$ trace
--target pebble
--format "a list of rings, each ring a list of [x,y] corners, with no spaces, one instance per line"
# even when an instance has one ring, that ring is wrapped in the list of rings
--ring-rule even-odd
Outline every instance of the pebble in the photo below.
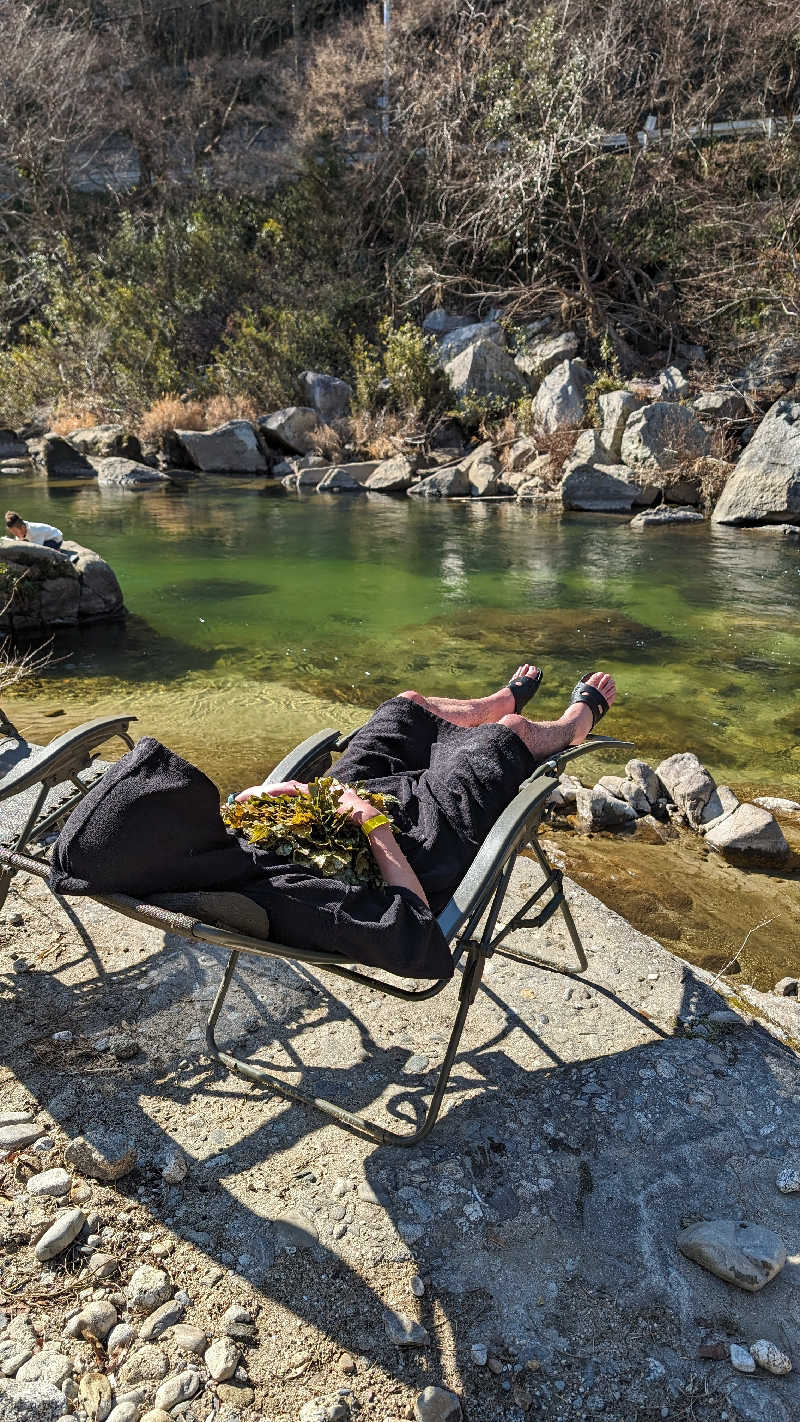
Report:
[[[782,1376],[792,1371],[792,1361],[774,1343],[765,1339],[760,1339],[750,1345],[749,1351],[752,1357],[761,1368],[777,1376]]]
[[[66,1147],[64,1153],[65,1163],[73,1167],[80,1175],[106,1182],[113,1182],[123,1177],[133,1169],[137,1160],[137,1150],[131,1139],[121,1133],[102,1129],[94,1132],[91,1140],[81,1136],[75,1138]]]
[[[140,1048],[136,1038],[126,1033],[115,1033],[109,1040],[108,1045],[115,1058],[120,1061],[126,1061],[138,1055]]]
[[[226,1311],[221,1321],[223,1331],[229,1338],[245,1340],[253,1340],[256,1335],[255,1325],[251,1314],[242,1306],[233,1303]]]
[[[188,1174],[188,1164],[182,1151],[177,1148],[166,1156],[161,1172],[162,1178],[167,1185],[174,1186],[180,1184],[185,1180]]]
[[[176,1376],[168,1377],[159,1387],[155,1396],[155,1407],[167,1412],[180,1403],[190,1400],[199,1392],[201,1385],[201,1379],[198,1373],[191,1369],[186,1369]]]
[[[241,1356],[240,1351],[235,1345],[232,1339],[225,1337],[214,1341],[203,1356],[210,1375],[216,1381],[225,1381],[232,1377],[237,1367]]]
[[[346,1422],[350,1415],[350,1411],[345,1402],[338,1399],[328,1402],[322,1399],[312,1399],[302,1406],[299,1413],[299,1422]]]
[[[363,1181],[358,1184],[357,1190],[358,1198],[367,1203],[374,1205],[378,1205],[381,1203],[379,1197],[369,1182]]]
[[[429,1338],[427,1331],[421,1324],[409,1316],[392,1312],[387,1312],[384,1319],[386,1335],[390,1342],[402,1347],[413,1346],[424,1346],[428,1344]]]
[[[754,1359],[749,1351],[740,1345],[733,1343],[730,1346],[730,1360],[733,1368],[742,1373],[754,1373],[756,1365]]]
[[[776,1184],[779,1191],[786,1194],[800,1192],[800,1169],[785,1168],[777,1175]]]
[[[357,1371],[357,1366],[355,1358],[349,1353],[343,1352],[340,1356],[337,1363],[338,1371],[345,1375],[354,1375]]]
[[[86,1221],[83,1211],[79,1209],[64,1211],[44,1233],[37,1242],[34,1249],[35,1257],[41,1262],[48,1261],[66,1250],[78,1236]]]
[[[130,1324],[123,1322],[116,1325],[111,1331],[106,1341],[106,1349],[109,1354],[123,1347],[127,1347],[132,1342],[136,1335],[136,1331]]]
[[[0,1341],[0,1374],[7,1377],[14,1376],[17,1372],[33,1355],[33,1346],[35,1339],[31,1339],[31,1345],[24,1341],[8,1338]]]
[[[487,1365],[488,1359],[488,1348],[486,1344],[482,1343],[476,1343],[471,1346],[471,1357],[473,1362],[476,1366],[483,1367]]]
[[[220,1403],[234,1410],[237,1415],[243,1410],[251,1407],[255,1399],[255,1391],[251,1386],[238,1383],[221,1382],[217,1384],[216,1390]]]
[[[119,1262],[116,1257],[101,1251],[97,1251],[93,1254],[88,1266],[88,1271],[95,1279],[104,1279],[113,1276],[119,1270]]]
[[[31,1144],[44,1134],[44,1128],[30,1121],[23,1121],[0,1127],[0,1150],[10,1151],[21,1149]]]
[[[60,1389],[65,1381],[73,1375],[73,1362],[69,1357],[57,1351],[42,1351],[37,1353],[21,1366],[16,1375],[17,1382],[47,1382]]]
[[[149,1314],[171,1299],[173,1292],[173,1285],[167,1272],[149,1265],[142,1265],[134,1271],[127,1288],[127,1305],[132,1311]]]
[[[54,1148],[54,1142],[52,1138],[48,1136],[42,1136],[32,1145],[32,1150],[36,1152],[42,1153],[51,1152]]]
[[[204,1353],[208,1346],[208,1340],[206,1334],[200,1329],[188,1324],[181,1323],[173,1326],[170,1333],[170,1340],[180,1349],[186,1352],[197,1353]]]
[[[0,1128],[8,1126],[29,1123],[34,1119],[31,1110],[10,1110],[5,1112],[0,1112]]]
[[[425,1292],[425,1284],[419,1275],[415,1275],[410,1282],[410,1288],[413,1295],[418,1298],[424,1296]]]
[[[173,1299],[153,1310],[139,1329],[139,1338],[144,1341],[151,1341],[157,1338],[169,1328],[178,1323],[183,1316],[184,1306],[180,1300]]]
[[[104,1300],[97,1300],[86,1305],[70,1324],[70,1330],[76,1329],[76,1336],[81,1336],[87,1339],[93,1339],[102,1343],[108,1336],[118,1321],[117,1311],[113,1304]]]
[[[462,1415],[460,1401],[456,1395],[444,1389],[429,1385],[417,1396],[414,1406],[414,1415],[417,1422],[461,1422]]]
[[[81,1410],[86,1413],[93,1422],[105,1422],[112,1409],[112,1391],[110,1381],[105,1375],[98,1372],[85,1372],[79,1381],[79,1405]]]
[[[172,1422],[169,1413],[160,1408],[154,1408],[145,1412],[140,1419],[140,1422]]]
[[[15,1380],[0,1380],[0,1416],[3,1422],[57,1422],[65,1413],[65,1398],[59,1389],[47,1382],[19,1383]]]
[[[107,1422],[137,1422],[140,1410],[139,1406],[136,1402],[129,1399],[123,1399],[114,1406],[108,1416]]]
[[[145,1344],[130,1355],[118,1372],[118,1382],[127,1388],[143,1382],[156,1381],[165,1378],[169,1370],[167,1355],[159,1348],[152,1344]]]
[[[331,1189],[331,1197],[334,1199],[339,1199],[350,1192],[350,1182],[346,1179],[342,1177],[337,1177]]]
[[[697,1222],[680,1231],[677,1237],[678,1248],[688,1258],[693,1260],[717,1276],[750,1292],[756,1292],[776,1276],[786,1262],[786,1250],[782,1240],[774,1231],[757,1224],[728,1219]]]
[[[415,1053],[407,1060],[402,1069],[403,1074],[420,1074],[425,1072],[429,1065],[429,1060],[428,1056],[422,1053]]]

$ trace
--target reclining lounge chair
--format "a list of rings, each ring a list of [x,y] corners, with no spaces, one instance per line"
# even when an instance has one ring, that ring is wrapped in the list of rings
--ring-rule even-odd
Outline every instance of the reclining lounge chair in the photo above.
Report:
[[[287,1098],[316,1108],[340,1125],[382,1144],[413,1146],[426,1138],[437,1119],[469,1010],[479,988],[485,962],[495,952],[524,964],[571,974],[586,970],[587,960],[563,890],[563,873],[549,863],[536,834],[548,799],[566,762],[584,753],[629,747],[632,743],[593,735],[582,744],[559,753],[538,767],[495,824],[457,889],[437,920],[462,972],[457,1013],[438,1079],[421,1124],[403,1135],[328,1100],[313,1096],[257,1065],[219,1047],[216,1037],[217,1024],[241,954],[300,962],[412,1003],[430,999],[448,986],[448,978],[417,990],[371,976],[340,953],[288,947],[235,926],[226,910],[226,900],[241,900],[238,895],[181,894],[152,904],[123,895],[91,895],[94,900],[127,916],[167,932],[229,949],[229,959],[206,1025],[206,1048],[213,1059],[242,1079],[270,1089]],[[274,768],[272,780],[311,779],[325,773],[351,738],[327,729],[307,739]],[[517,928],[542,928],[557,911],[562,915],[575,951],[575,965],[548,961],[516,950],[508,940]],[[529,845],[541,868],[544,880],[520,909],[502,924],[500,918],[516,857]],[[5,863],[8,878],[20,869],[46,880],[49,870],[45,861],[0,848],[0,864]],[[200,920],[202,911],[218,919],[215,924]]]

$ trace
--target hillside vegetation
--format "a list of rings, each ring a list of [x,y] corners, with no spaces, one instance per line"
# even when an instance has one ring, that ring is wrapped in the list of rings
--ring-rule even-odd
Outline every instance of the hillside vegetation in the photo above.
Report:
[[[753,5],[750,0],[608,0],[608,4],[405,0],[386,53],[378,9],[274,0],[86,0],[71,6],[6,0],[0,20],[0,419],[16,425],[34,416],[137,418],[163,396],[192,397],[219,410],[291,403],[302,368],[327,369],[354,381],[362,406],[370,406],[385,364],[377,353],[381,320],[396,329],[439,304],[479,315],[496,306],[519,323],[551,315],[579,330],[587,348],[631,374],[697,343],[723,368],[800,319],[800,128],[788,122],[800,109],[800,27],[795,0]],[[128,190],[82,192],[75,175],[98,163],[110,138],[132,143],[138,157],[138,180]],[[681,136],[689,126],[745,117],[783,120],[757,140],[710,144]],[[634,139],[651,114],[674,138],[643,150]],[[612,131],[633,139],[629,153],[606,153],[599,139]],[[380,105],[387,57],[390,79],[387,135]],[[424,404],[431,391],[408,381],[408,404]]]

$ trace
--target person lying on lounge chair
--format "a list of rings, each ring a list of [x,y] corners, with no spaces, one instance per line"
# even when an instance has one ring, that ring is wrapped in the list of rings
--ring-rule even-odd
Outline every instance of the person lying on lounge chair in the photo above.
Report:
[[[370,802],[348,788],[338,804],[365,832],[385,885],[377,888],[330,877],[238,839],[224,828],[219,813],[219,792],[204,775],[147,736],[95,785],[64,827],[54,854],[51,887],[62,893],[124,893],[139,897],[211,889],[236,891],[261,904],[269,916],[270,937],[284,945],[345,952],[355,961],[409,976],[440,978],[452,974],[451,956],[436,919],[466,872],[492,826],[537,765],[568,746],[582,742],[615,700],[616,688],[612,676],[597,672],[579,681],[562,716],[557,721],[531,721],[519,713],[542,681],[537,667],[523,663],[503,689],[476,701],[429,697],[408,690],[383,703],[354,737],[332,771],[339,782],[393,797],[393,830]],[[238,796],[303,793],[307,786],[296,782],[250,787]]]

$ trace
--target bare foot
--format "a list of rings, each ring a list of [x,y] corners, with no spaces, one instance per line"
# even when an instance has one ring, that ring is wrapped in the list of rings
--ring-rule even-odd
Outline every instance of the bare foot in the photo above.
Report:
[[[576,745],[581,743],[592,729],[592,709],[584,703],[576,702],[567,707],[561,719],[572,726],[572,736],[570,744]],[[596,672],[586,679],[586,684],[593,686],[602,694],[610,708],[616,696],[616,687],[613,677],[608,674]]]
[[[506,714],[516,711],[516,700],[510,686],[505,686],[496,693],[495,697],[502,697],[504,709],[501,714]],[[521,664],[513,673],[509,680],[514,681],[521,677],[536,678],[539,674],[539,668],[533,664]]]

